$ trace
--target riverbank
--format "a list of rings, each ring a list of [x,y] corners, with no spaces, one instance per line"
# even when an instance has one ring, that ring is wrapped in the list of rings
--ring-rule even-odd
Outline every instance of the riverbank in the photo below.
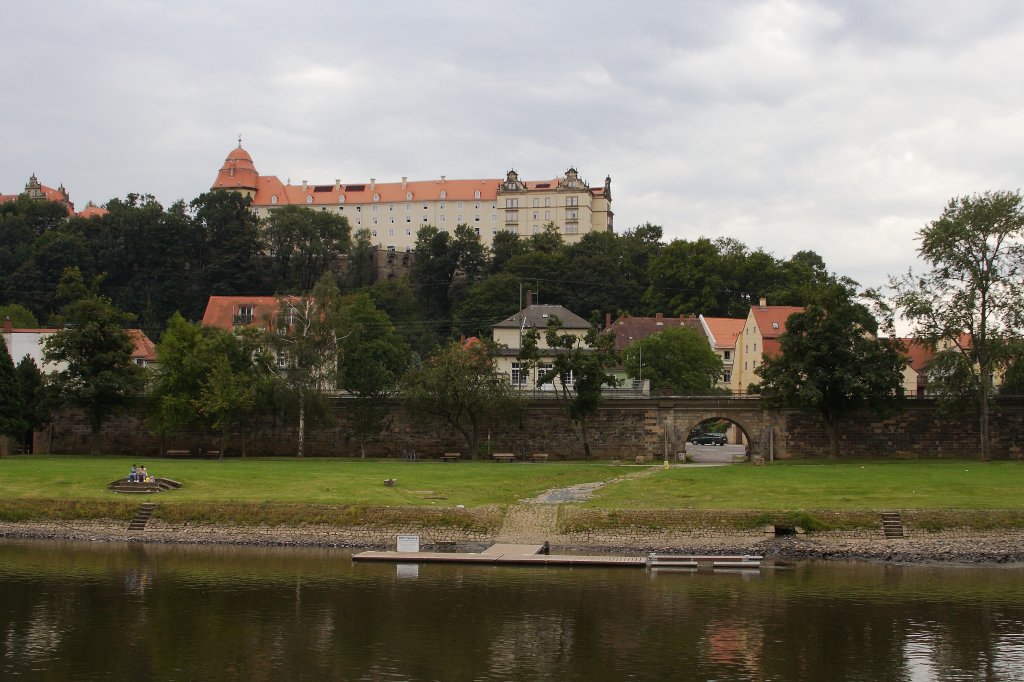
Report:
[[[584,544],[571,542],[572,538],[555,535],[551,541],[552,549],[560,552],[615,553],[638,554],[652,551],[709,554],[760,554],[772,560],[862,560],[898,563],[1009,564],[1024,563],[1024,533],[1014,529],[982,532],[945,531],[915,534],[909,537],[888,539],[832,532],[818,536],[810,534],[777,537],[758,533],[722,533],[710,529],[700,534],[671,535],[664,532],[631,533],[629,543],[622,543],[622,535],[609,535],[606,542],[592,540]],[[401,528],[313,526],[233,527],[153,522],[145,531],[127,531],[125,522],[105,520],[84,521],[46,521],[0,522],[0,537],[15,539],[69,540],[95,542],[361,548],[393,548],[396,535],[404,532]],[[424,529],[420,536],[424,547],[459,549],[485,546],[502,538],[501,534],[449,529]]]

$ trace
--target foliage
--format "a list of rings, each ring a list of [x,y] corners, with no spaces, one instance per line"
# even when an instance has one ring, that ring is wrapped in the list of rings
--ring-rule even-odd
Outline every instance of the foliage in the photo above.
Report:
[[[10,305],[0,306],[0,321],[10,318],[13,328],[38,328],[39,324],[32,312],[22,305],[18,304],[8,304]]]
[[[134,343],[124,328],[134,317],[117,309],[109,299],[96,293],[100,281],[94,281],[91,289],[85,290],[79,272],[70,269],[62,282],[62,290],[82,294],[63,307],[64,321],[70,325],[47,338],[44,345],[44,360],[63,367],[50,376],[62,398],[86,411],[92,432],[94,452],[101,427],[108,417],[126,404],[142,387],[142,370],[131,361]]]
[[[54,403],[53,387],[46,383],[42,374],[32,357],[26,355],[20,360],[15,369],[21,389],[23,409],[22,417],[27,425],[25,437],[31,437],[31,432],[40,430],[45,426],[51,423]]]
[[[391,412],[389,400],[398,389],[398,380],[408,364],[410,351],[395,332],[386,314],[376,308],[368,295],[362,294],[346,300],[340,316],[340,329],[344,332],[340,340],[340,366],[338,378],[340,387],[350,392],[352,397],[346,405],[353,418],[351,424],[353,432],[359,442],[361,456],[365,458],[365,445],[367,440],[380,434],[389,425]]]
[[[669,388],[676,395],[708,395],[715,392],[717,382],[722,377],[723,365],[721,358],[713,351],[703,335],[693,329],[682,327],[672,327],[647,337],[628,346],[624,352],[624,364],[629,376],[635,378],[642,377],[650,380],[652,389]]]
[[[301,297],[279,297],[278,317],[273,328],[267,331],[267,341],[277,352],[281,378],[294,395],[298,406],[298,430],[297,457],[304,457],[307,408],[320,406],[326,391],[333,389],[337,383],[339,351],[340,309],[340,293],[330,272],[324,275],[311,292]]]
[[[767,405],[796,407],[820,415],[829,434],[831,457],[839,456],[838,425],[842,418],[856,410],[871,409],[881,414],[894,410],[902,399],[902,371],[906,363],[902,348],[896,339],[876,339],[877,323],[866,308],[852,299],[852,283],[831,287],[822,294],[820,301],[807,306],[804,311],[791,315],[786,324],[786,330],[779,338],[780,352],[776,357],[765,356],[762,364],[754,371],[764,380],[760,387]]]
[[[992,395],[992,377],[1006,368],[1012,344],[1021,339],[1024,319],[1024,207],[1020,193],[1002,191],[952,198],[938,218],[920,230],[918,253],[931,269],[917,277],[910,271],[904,276],[890,278],[892,308],[914,324],[914,338],[928,347],[942,351],[929,372],[929,388],[943,404],[955,407],[968,402],[978,408],[982,459],[989,458],[989,414]]]
[[[221,190],[215,190],[201,195],[190,203],[193,219],[193,238],[191,267],[196,273],[195,286],[204,303],[206,296],[240,294],[263,290],[265,285],[264,268],[260,267],[264,246],[261,240],[260,222],[251,211],[251,200],[242,194]]]
[[[564,403],[570,423],[584,451],[585,458],[589,460],[592,455],[588,430],[588,418],[597,414],[602,400],[604,386],[615,387],[618,381],[608,370],[619,360],[615,348],[615,335],[611,333],[601,334],[596,315],[583,338],[570,334],[560,333],[561,321],[556,317],[550,318],[545,333],[546,346],[554,351],[550,369],[539,371],[537,384],[552,383],[557,397]],[[518,358],[536,367],[541,357],[539,345],[539,330],[533,327],[524,334]]]
[[[472,343],[467,346],[451,341],[421,364],[409,370],[402,381],[405,407],[414,416],[424,417],[431,416],[440,418],[462,435],[465,440],[471,457],[477,455],[481,435],[491,423],[510,420],[518,414],[521,405],[507,379],[496,371],[493,347],[483,342]]]
[[[502,273],[488,277],[470,289],[453,312],[454,326],[462,335],[484,337],[490,334],[491,325],[517,312],[521,307],[521,284],[517,278],[507,273]]]
[[[312,210],[300,205],[290,205],[279,208],[272,212],[266,222],[266,234],[270,254],[276,267],[276,284],[284,290],[305,292],[312,288],[337,258],[350,249],[350,229],[347,218],[333,213]]]
[[[0,345],[0,435],[5,435],[14,438],[21,438],[29,425],[23,418],[24,406],[21,384],[5,343]]]

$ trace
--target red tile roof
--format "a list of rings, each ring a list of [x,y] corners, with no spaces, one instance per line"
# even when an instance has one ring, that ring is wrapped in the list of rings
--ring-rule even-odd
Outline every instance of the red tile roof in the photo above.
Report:
[[[804,311],[802,307],[786,306],[753,306],[751,310],[758,328],[763,339],[776,338],[785,332],[785,323],[792,314]]]
[[[126,333],[131,337],[134,345],[134,349],[131,355],[132,359],[142,359],[148,362],[155,362],[157,359],[155,345],[141,329],[125,329]]]
[[[736,340],[741,333],[745,324],[746,320],[742,319],[711,317],[702,317],[713,338],[717,348],[734,348],[736,344]]]
[[[640,317],[624,316],[615,321],[610,328],[616,335],[615,341],[616,351],[620,352],[633,343],[654,334],[669,328],[680,327],[686,327],[698,331],[702,336],[706,336],[698,318],[681,315],[677,317],[666,317],[659,314],[654,317]]]
[[[210,296],[201,322],[203,326],[217,327],[228,331],[233,331],[236,325],[235,319],[239,312],[239,306],[252,306],[253,312],[250,321],[237,323],[244,324],[263,325],[274,319],[279,311],[279,298],[274,296]],[[291,300],[299,300],[295,297],[285,297]]]

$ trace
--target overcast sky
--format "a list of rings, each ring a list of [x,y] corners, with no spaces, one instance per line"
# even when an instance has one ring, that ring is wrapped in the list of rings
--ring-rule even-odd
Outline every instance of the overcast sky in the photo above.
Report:
[[[47,185],[65,184],[78,208],[132,192],[153,194],[165,205],[206,191],[240,134],[260,173],[313,182],[451,178],[501,177],[513,167],[526,179],[556,178],[572,164],[594,186],[610,174],[617,232],[648,221],[664,226],[666,239],[730,236],[783,257],[808,248],[822,254],[830,269],[868,287],[915,264],[915,235],[955,195],[1019,187],[1024,133],[1024,4],[1018,1],[740,2],[531,2],[319,2],[91,0],[84,2],[6,3],[0,53],[6,68],[0,117],[0,193],[19,193],[32,171]]]

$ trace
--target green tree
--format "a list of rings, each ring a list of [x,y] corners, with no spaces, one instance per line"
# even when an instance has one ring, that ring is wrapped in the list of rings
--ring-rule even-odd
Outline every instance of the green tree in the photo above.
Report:
[[[453,320],[458,331],[467,336],[483,337],[489,333],[491,325],[517,312],[521,307],[521,286],[518,278],[510,274],[502,273],[488,277],[470,289],[453,312]]]
[[[440,418],[463,436],[471,457],[477,456],[481,436],[491,424],[513,419],[522,407],[506,378],[497,372],[492,348],[483,342],[474,343],[466,347],[456,342],[450,342],[420,364],[408,371],[403,380],[405,408],[414,417],[430,416]]]
[[[311,290],[336,259],[348,252],[351,244],[349,223],[346,217],[322,211],[314,211],[299,205],[290,205],[274,210],[266,221],[266,231],[269,250],[276,268],[276,284],[285,290],[305,292]]]
[[[19,304],[9,304],[11,305],[0,306],[0,320],[10,319],[13,327],[18,328],[39,328],[38,321],[31,311]]]
[[[52,423],[53,402],[52,388],[45,381],[42,373],[31,356],[25,355],[15,367],[22,393],[23,418],[27,425],[25,435],[26,439],[32,438],[32,433],[41,430]],[[25,452],[30,447],[31,441],[25,440]]]
[[[374,257],[375,248],[371,240],[371,231],[366,228],[361,228],[355,232],[347,270],[344,281],[347,288],[356,289],[372,285],[376,280]]]
[[[603,399],[603,391],[606,386],[614,388],[618,382],[609,370],[619,359],[615,349],[615,333],[602,334],[598,323],[599,315],[595,312],[590,327],[582,339],[576,335],[560,333],[561,321],[556,317],[550,318],[545,333],[546,346],[556,351],[550,369],[539,372],[537,384],[553,383],[557,398],[564,402],[573,432],[583,449],[585,458],[591,460],[592,452],[589,437],[589,418],[597,414]],[[540,331],[533,327],[524,334],[518,358],[534,366],[538,365],[540,357],[538,342]]]
[[[421,305],[423,318],[439,324],[441,336],[447,335],[451,330],[452,307],[464,296],[466,291],[482,278],[486,265],[486,250],[475,231],[465,225],[459,225],[453,235],[427,224],[418,231],[410,277],[412,288]]]
[[[81,294],[63,307],[62,314],[65,324],[70,325],[47,338],[44,344],[43,360],[64,367],[50,376],[62,399],[85,410],[90,424],[92,437],[91,452],[98,453],[99,434],[103,424],[113,413],[127,405],[130,399],[140,391],[143,381],[143,370],[131,361],[134,344],[124,327],[135,319],[131,314],[118,310],[109,299],[98,294],[99,280],[94,280],[91,288],[86,290],[77,269],[66,271],[60,290],[66,294]]]
[[[264,290],[267,284],[263,264],[266,247],[261,238],[260,220],[251,211],[251,199],[236,192],[217,190],[200,195],[190,203],[193,219],[193,239],[190,269],[193,273],[193,295],[203,298],[212,294],[224,295],[248,293]]]
[[[332,273],[326,273],[311,292],[301,297],[279,297],[279,312],[274,328],[267,332],[268,341],[277,351],[281,378],[294,395],[298,410],[298,432],[297,457],[304,457],[307,419],[311,407],[322,407],[325,393],[336,387],[338,374],[340,313],[340,295]]]
[[[1019,192],[1000,191],[952,198],[940,216],[918,232],[918,254],[932,269],[922,274],[890,278],[892,308],[914,324],[914,337],[921,343],[941,351],[935,371],[929,371],[929,389],[935,391],[941,404],[955,410],[966,402],[975,406],[979,415],[981,459],[990,459],[990,405],[993,394],[992,377],[1005,369],[1013,343],[1021,339],[1024,317],[1024,207]]]
[[[852,299],[852,281],[831,287],[801,313],[791,315],[786,324],[786,331],[779,337],[780,353],[773,357],[764,354],[764,361],[755,371],[763,380],[759,388],[767,405],[798,408],[821,417],[830,441],[830,457],[835,458],[840,455],[839,425],[842,419],[854,412],[867,409],[883,414],[894,411],[902,402],[902,372],[907,362],[900,343],[892,339],[880,339],[875,336],[878,326],[868,309]]]
[[[24,419],[24,405],[21,385],[13,363],[7,349],[6,344],[0,344],[0,435],[20,440],[29,426]]]
[[[684,327],[673,327],[644,338],[628,346],[624,352],[624,365],[630,377],[650,379],[652,389],[668,388],[676,395],[709,395],[715,393],[717,382],[722,378],[723,366],[721,358],[714,352],[702,334],[693,329]]]
[[[362,293],[346,301],[341,314],[340,362],[339,385],[351,394],[347,406],[353,418],[351,424],[352,430],[359,444],[361,457],[365,457],[366,442],[380,434],[390,423],[391,410],[390,401],[396,392],[399,378],[406,368],[410,355],[409,349],[395,333],[386,313],[377,309],[368,295]]]

